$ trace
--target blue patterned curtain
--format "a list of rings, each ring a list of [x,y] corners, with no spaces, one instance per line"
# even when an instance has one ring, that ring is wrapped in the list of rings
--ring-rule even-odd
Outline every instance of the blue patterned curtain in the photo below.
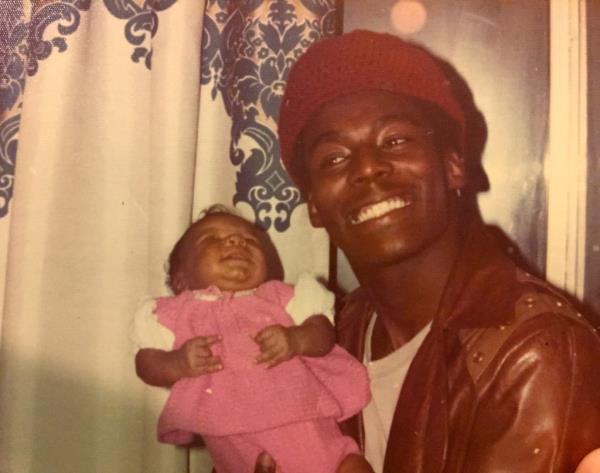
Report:
[[[280,162],[276,125],[278,111],[290,69],[298,57],[314,42],[338,32],[340,21],[335,0],[254,0],[238,1],[208,0],[203,24],[200,110],[199,119],[194,213],[215,202],[232,205],[270,232],[282,258],[287,280],[293,281],[299,272],[310,271],[325,277],[328,271],[328,241],[324,232],[313,230],[308,221],[306,207]]]
[[[222,100],[225,109],[232,122],[229,158],[237,170],[233,203],[245,202],[252,207],[256,221],[265,228],[283,232],[289,228],[292,213],[301,202],[300,196],[280,163],[276,127],[278,112],[290,68],[308,46],[322,37],[335,34],[338,23],[334,0],[278,0],[272,1],[250,0],[243,2],[220,0],[208,0],[204,23],[201,83],[210,87],[211,100]],[[244,139],[249,145],[243,146]]]
[[[67,52],[68,46],[67,38],[78,30],[82,17],[90,8],[91,0],[2,0],[0,7],[0,218],[7,217],[10,202],[12,198],[21,107],[25,90],[26,78],[36,74],[42,62],[54,54]],[[171,7],[178,0],[102,0],[108,12],[124,22],[123,39],[131,45],[131,59],[135,62],[141,62],[150,70],[153,51],[147,46],[149,38],[156,34],[158,27],[158,13]]]

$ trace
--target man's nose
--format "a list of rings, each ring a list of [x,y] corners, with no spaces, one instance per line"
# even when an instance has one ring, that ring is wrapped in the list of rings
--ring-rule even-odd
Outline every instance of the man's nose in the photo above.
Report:
[[[351,183],[361,183],[368,181],[375,180],[390,174],[392,170],[392,166],[385,158],[381,156],[379,151],[376,147],[370,146],[364,146],[357,150],[351,164]]]

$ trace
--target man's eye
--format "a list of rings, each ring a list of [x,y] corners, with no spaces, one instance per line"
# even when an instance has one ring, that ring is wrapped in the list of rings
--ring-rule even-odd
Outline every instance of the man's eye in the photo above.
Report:
[[[323,158],[322,162],[325,167],[338,165],[345,161],[346,157],[346,156],[342,154],[337,153],[335,154],[328,155]]]
[[[315,170],[321,170],[326,171],[337,167],[347,161],[351,153],[349,149],[342,145],[335,143],[325,143],[317,146],[311,153],[309,159],[311,164]]]
[[[396,148],[398,148],[404,145],[408,142],[408,139],[404,137],[400,136],[393,136],[385,139],[384,138],[382,146],[384,149],[388,149],[392,150]]]

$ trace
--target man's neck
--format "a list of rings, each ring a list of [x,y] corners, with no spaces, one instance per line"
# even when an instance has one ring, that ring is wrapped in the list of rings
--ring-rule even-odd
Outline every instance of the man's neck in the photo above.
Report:
[[[365,271],[357,271],[358,278],[364,288],[369,291],[371,300],[378,315],[378,322],[373,336],[382,340],[388,337],[388,348],[398,348],[411,339],[435,317],[451,271],[459,251],[460,241],[458,225],[453,225],[447,229],[442,237],[420,252],[391,265]]]

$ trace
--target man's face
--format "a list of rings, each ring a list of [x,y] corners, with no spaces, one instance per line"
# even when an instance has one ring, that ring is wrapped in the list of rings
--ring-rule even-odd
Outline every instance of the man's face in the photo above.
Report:
[[[207,217],[189,229],[184,239],[182,267],[179,276],[186,289],[199,289],[214,285],[225,291],[239,291],[253,288],[265,281],[267,274],[263,242],[258,232],[251,224],[236,216],[225,214],[215,214]]]
[[[417,102],[396,94],[380,91],[369,91],[340,98],[323,106],[313,117],[302,133],[302,151],[308,168],[309,182],[308,202],[311,221],[316,227],[325,227],[335,244],[345,252],[355,270],[374,268],[394,263],[422,251],[444,234],[451,218],[455,217],[450,195],[454,190],[464,186],[464,170],[461,160],[454,151],[439,151],[424,112]]]

